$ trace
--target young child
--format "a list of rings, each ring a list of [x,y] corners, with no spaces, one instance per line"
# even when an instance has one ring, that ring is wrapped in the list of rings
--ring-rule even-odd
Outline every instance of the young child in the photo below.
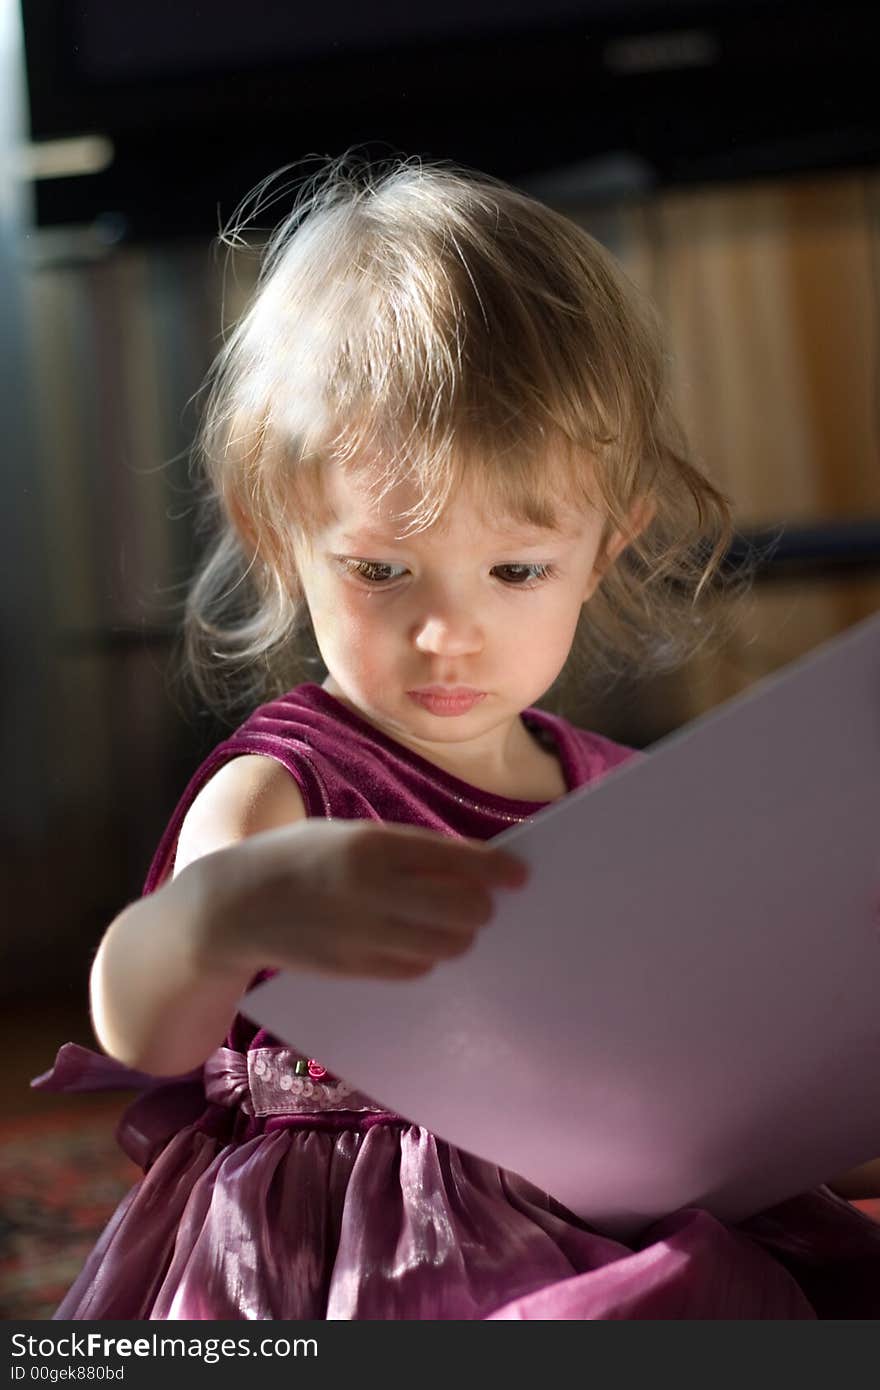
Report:
[[[220,522],[216,539],[190,594],[187,623],[190,664],[207,700],[258,706],[195,773],[161,841],[141,898],[116,917],[100,945],[92,975],[92,1015],[106,1058],[68,1044],[42,1084],[65,1090],[131,1084],[143,1091],[121,1120],[120,1141],[146,1174],[121,1205],[55,1316],[65,1319],[813,1318],[880,1314],[880,1228],[827,1186],[801,1196],[732,1230],[701,1209],[671,1213],[629,1247],[598,1232],[524,1179],[456,1149],[236,1016],[236,1003],[254,979],[278,969],[408,981],[465,952],[492,915],[494,892],[522,884],[523,870],[491,838],[631,757],[631,751],[534,706],[565,674],[663,660],[705,639],[708,622],[698,602],[728,545],[728,504],[689,459],[667,397],[663,351],[651,312],[605,250],[566,218],[490,178],[403,161],[381,172],[332,165],[270,241],[255,298],[217,360],[200,446]],[[291,684],[313,638],[327,677]]]

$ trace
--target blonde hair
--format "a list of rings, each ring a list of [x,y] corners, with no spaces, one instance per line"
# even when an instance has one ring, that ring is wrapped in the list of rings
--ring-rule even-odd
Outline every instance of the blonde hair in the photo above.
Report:
[[[575,223],[512,187],[455,166],[400,159],[380,170],[345,157],[322,168],[266,244],[254,299],[226,341],[212,369],[197,450],[212,541],[188,596],[184,626],[185,658],[202,699],[221,713],[279,694],[320,664],[295,566],[299,547],[330,519],[321,480],[328,464],[378,467],[379,498],[400,479],[416,485],[408,531],[422,530],[440,519],[448,500],[464,482],[487,510],[537,525],[565,528],[571,509],[596,504],[607,513],[606,540],[615,528],[630,534],[633,509],[646,503],[653,516],[610,569],[582,613],[566,672],[579,680],[612,679],[630,666],[668,669],[707,641],[713,629],[704,604],[732,535],[729,503],[692,460],[670,401],[666,359],[655,312],[606,250]],[[238,225],[225,238],[232,246],[242,241]]]

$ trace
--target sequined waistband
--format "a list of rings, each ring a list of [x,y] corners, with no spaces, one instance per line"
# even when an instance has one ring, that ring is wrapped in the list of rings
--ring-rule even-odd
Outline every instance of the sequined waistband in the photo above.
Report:
[[[255,1049],[246,1053],[220,1047],[207,1059],[204,1069],[205,1092],[209,1101],[228,1107],[238,1107],[249,1116],[259,1117],[334,1112],[387,1113],[387,1109],[336,1078],[321,1079],[297,1074],[297,1064],[302,1062],[301,1054],[291,1047],[274,1046]]]

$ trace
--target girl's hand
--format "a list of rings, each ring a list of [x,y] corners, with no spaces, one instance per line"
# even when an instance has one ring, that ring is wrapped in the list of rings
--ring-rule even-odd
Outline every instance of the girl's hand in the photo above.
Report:
[[[215,876],[211,894],[217,908],[207,915],[203,939],[194,945],[204,967],[224,972],[271,967],[333,975],[407,980],[426,973],[438,962],[464,954],[493,914],[492,888],[522,886],[528,869],[510,854],[477,840],[456,840],[422,828],[374,822],[312,819],[247,838],[201,860],[202,869]]]

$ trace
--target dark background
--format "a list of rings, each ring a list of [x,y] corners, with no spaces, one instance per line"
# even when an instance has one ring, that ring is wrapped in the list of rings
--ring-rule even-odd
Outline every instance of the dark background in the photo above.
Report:
[[[359,143],[464,162],[514,180],[593,161],[592,194],[649,188],[850,165],[876,159],[880,148],[874,92],[876,8],[873,4],[745,3],[741,0],[476,0],[415,8],[401,0],[316,6],[261,0],[245,12],[236,1],[92,0],[87,4],[24,0],[32,135],[44,138],[98,131],[111,137],[117,154],[110,168],[89,178],[44,180],[36,189],[37,217],[48,224],[112,216],[129,237],[213,233],[216,205],[230,207],[268,172],[309,151],[338,152]],[[602,164],[618,157],[617,177]]]

